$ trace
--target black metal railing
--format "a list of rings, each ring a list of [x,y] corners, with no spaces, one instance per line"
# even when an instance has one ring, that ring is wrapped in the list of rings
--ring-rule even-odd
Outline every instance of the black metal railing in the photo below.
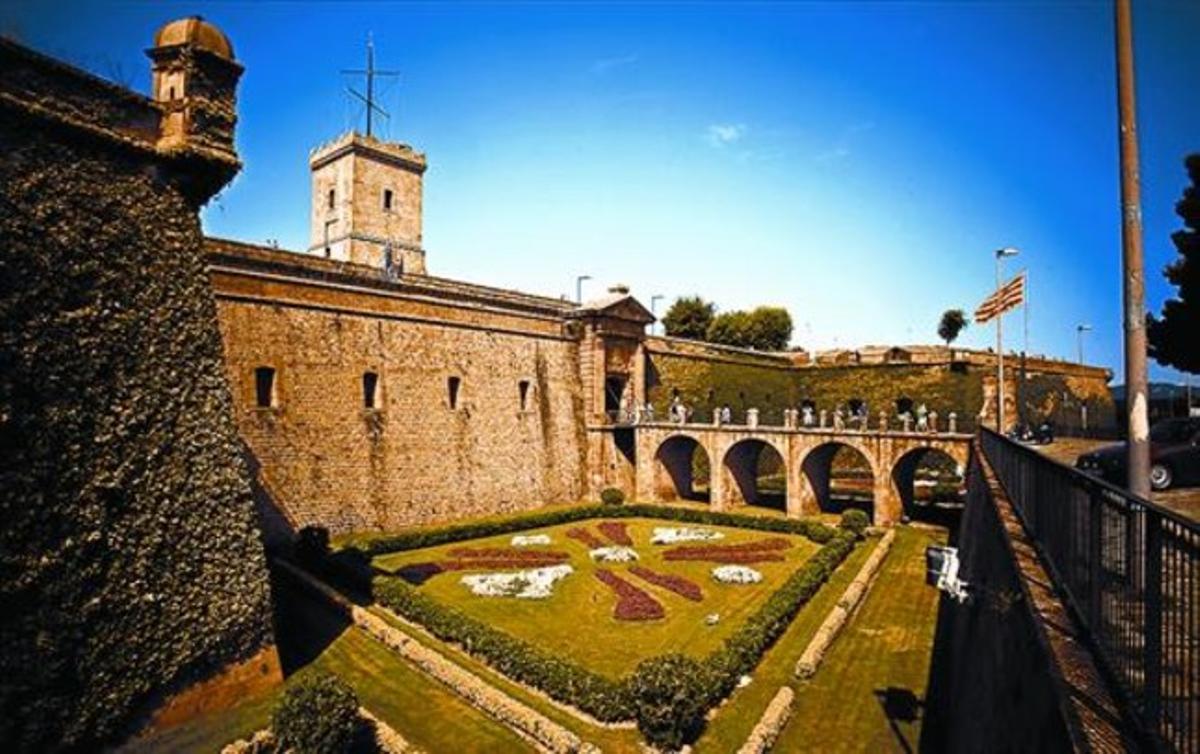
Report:
[[[1087,632],[1100,661],[1145,729],[1168,748],[1184,753],[1200,750],[1200,525],[1151,502],[1064,465],[985,428],[980,433],[983,452],[1046,561],[1049,571]]]

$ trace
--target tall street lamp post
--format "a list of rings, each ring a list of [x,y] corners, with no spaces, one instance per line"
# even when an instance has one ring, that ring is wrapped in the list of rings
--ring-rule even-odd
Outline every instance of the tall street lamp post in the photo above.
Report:
[[[997,381],[997,432],[1004,433],[1005,394],[1004,367],[1004,357],[1002,335],[1002,321],[1003,313],[1001,310],[995,318],[996,322]],[[1006,247],[994,251],[996,263],[996,290],[999,291],[1002,285],[1002,270],[1004,258],[1017,255],[1020,251],[1011,247]]]
[[[1084,333],[1092,330],[1092,326],[1089,324],[1082,323],[1077,325],[1076,329],[1077,335],[1077,359],[1079,364],[1084,364],[1084,350],[1083,346],[1084,340]]]
[[[592,279],[590,275],[581,275],[576,278],[576,304],[582,304],[582,286],[583,282]]]
[[[664,296],[660,294],[653,294],[650,299],[651,307],[651,312],[657,319],[656,310],[657,301],[664,299]],[[657,326],[657,322],[651,324],[652,335]]]

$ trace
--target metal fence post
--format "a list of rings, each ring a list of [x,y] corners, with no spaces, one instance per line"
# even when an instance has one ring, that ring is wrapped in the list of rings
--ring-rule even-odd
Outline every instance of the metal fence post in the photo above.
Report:
[[[1090,577],[1089,592],[1088,621],[1094,637],[1098,640],[1102,636],[1104,615],[1103,602],[1104,563],[1103,556],[1103,508],[1098,489],[1093,487],[1089,493],[1089,521],[1088,564]]]
[[[1159,730],[1161,718],[1162,646],[1163,613],[1162,572],[1162,522],[1157,514],[1149,510],[1143,510],[1146,540],[1144,574],[1146,588],[1143,597],[1145,639],[1144,656],[1144,700],[1146,723],[1152,730]]]

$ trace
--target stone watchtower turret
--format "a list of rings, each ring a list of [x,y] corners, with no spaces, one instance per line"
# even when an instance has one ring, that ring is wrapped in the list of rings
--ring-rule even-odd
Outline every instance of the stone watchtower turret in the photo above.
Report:
[[[334,259],[378,267],[392,274],[426,274],[425,255],[422,245],[422,178],[426,168],[425,156],[405,144],[383,141],[371,136],[350,132],[311,152],[312,191],[310,252]]]
[[[167,151],[186,150],[236,162],[237,158],[234,143],[234,127],[236,123],[236,85],[244,69],[235,60],[231,43],[219,29],[198,16],[171,21],[156,33],[153,47],[146,51],[152,62],[152,98],[163,113],[159,132],[158,147]]]

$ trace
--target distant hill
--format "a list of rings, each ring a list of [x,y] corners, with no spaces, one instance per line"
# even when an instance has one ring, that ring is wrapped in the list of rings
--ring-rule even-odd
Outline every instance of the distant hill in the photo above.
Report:
[[[1159,382],[1151,382],[1148,387],[1151,401],[1159,400],[1168,401],[1178,399],[1183,400],[1186,395],[1186,387],[1178,384]],[[1121,401],[1125,399],[1125,384],[1112,386],[1111,391],[1114,400]],[[1200,385],[1195,385],[1193,389],[1193,401],[1200,397]]]

